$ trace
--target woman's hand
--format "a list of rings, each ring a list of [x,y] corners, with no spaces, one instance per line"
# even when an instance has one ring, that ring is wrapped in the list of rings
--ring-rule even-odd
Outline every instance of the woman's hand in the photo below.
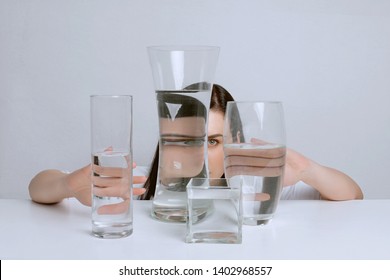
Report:
[[[274,177],[282,175],[284,166],[286,149],[283,147],[276,147],[270,148],[266,147],[263,149],[259,147],[267,144],[257,139],[251,139],[251,143],[247,144],[246,148],[224,148],[225,160],[225,176],[228,178],[238,175],[246,175],[270,177]],[[253,148],[249,146],[253,144]]]
[[[271,149],[253,149],[225,149],[225,174],[228,178],[238,174],[256,175],[268,177],[279,176],[282,172],[284,160],[285,159],[283,186],[288,186],[293,185],[300,181],[302,181],[315,189],[321,194],[322,198],[330,200],[338,200],[363,199],[363,194],[357,183],[347,175],[335,169],[321,165],[299,153],[291,149],[278,147]],[[250,144],[259,145],[268,145],[268,143],[258,139],[251,139]]]
[[[92,182],[91,177],[92,169],[90,164],[73,172],[68,174],[58,170],[45,170],[38,173],[31,181],[29,185],[29,191],[31,199],[37,203],[48,204],[52,204],[57,203],[66,198],[74,197],[84,205],[91,206],[92,197],[91,192]],[[130,172],[126,172],[118,174],[118,170],[112,169],[101,171],[103,176],[116,177],[111,180],[97,180],[97,184],[103,184],[104,190],[102,189],[100,194],[111,196],[120,196],[124,189],[129,186]],[[133,184],[143,184],[146,180],[146,176],[133,176]],[[133,188],[133,195],[140,195],[145,192],[145,188]],[[136,167],[135,162],[132,168]]]
[[[121,197],[125,200],[130,199],[127,190],[130,184],[130,171],[126,168],[120,168],[104,167],[93,165],[94,170],[93,171],[95,175],[91,177],[92,171],[92,165],[88,165],[69,174],[67,178],[67,184],[71,195],[80,201],[83,205],[91,206],[91,190],[92,184],[95,186],[94,191],[94,195],[105,197]],[[133,176],[133,184],[143,184],[146,180],[146,176]],[[145,188],[133,188],[133,195],[140,195],[145,192]],[[135,168],[137,164],[133,163],[133,168]]]
[[[130,178],[131,170],[128,169],[131,168],[104,167],[96,165],[92,165],[93,169],[92,183],[93,187],[92,191],[95,196],[102,197],[118,197],[124,199],[120,203],[104,205],[97,210],[99,214],[119,214],[127,211],[131,201],[130,200],[129,187],[131,183],[130,180],[133,178]],[[143,178],[136,175],[133,179],[133,183],[135,184],[144,183]],[[133,188],[133,194],[138,195],[142,194],[146,191],[142,188]],[[135,168],[137,164],[133,163],[133,168]]]

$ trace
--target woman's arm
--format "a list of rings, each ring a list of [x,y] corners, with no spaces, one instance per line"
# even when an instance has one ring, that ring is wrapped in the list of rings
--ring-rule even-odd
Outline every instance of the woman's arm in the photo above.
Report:
[[[48,204],[52,204],[57,203],[66,198],[74,197],[80,201],[83,205],[91,206],[91,165],[86,166],[68,174],[57,170],[46,170],[39,173],[32,179],[29,185],[29,191],[31,199],[37,203]],[[122,184],[127,181],[119,177],[116,179],[111,181],[113,186],[106,186],[103,194],[110,193],[106,196],[120,196]],[[133,176],[133,184],[141,184],[145,182],[146,177],[142,176]],[[133,191],[134,195],[140,195],[145,192],[145,188],[134,188]],[[103,174],[106,176],[110,176],[112,174]],[[132,168],[135,168],[135,163]]]
[[[292,185],[300,181],[302,181],[314,188],[319,192],[324,199],[333,200],[342,200],[363,199],[363,194],[357,183],[347,175],[335,169],[321,165],[315,162],[293,150],[287,149],[286,167],[285,171],[284,186]]]
[[[88,165],[69,174],[56,170],[45,170],[37,174],[31,181],[29,185],[29,191],[31,199],[37,203],[48,204],[52,204],[57,203],[66,198],[75,197],[83,204],[90,206],[91,204],[91,178],[90,180],[91,169],[90,165]]]
[[[46,170],[37,174],[31,181],[29,185],[29,193],[32,200],[39,203],[50,204],[59,202],[63,199],[70,196],[65,187],[64,178],[66,174],[58,170]]]

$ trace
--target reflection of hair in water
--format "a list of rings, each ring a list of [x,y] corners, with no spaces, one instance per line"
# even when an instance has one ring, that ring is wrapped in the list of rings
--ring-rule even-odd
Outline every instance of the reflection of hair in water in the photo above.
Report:
[[[201,117],[207,120],[207,110],[204,104],[197,99],[193,97],[181,94],[174,94],[164,91],[157,91],[157,100],[158,114],[160,118],[166,118],[173,119],[183,117]]]
[[[236,143],[244,143],[245,139],[244,134],[242,130],[242,124],[240,115],[236,103],[232,103],[231,107],[230,108],[230,131],[233,138],[233,142]]]
[[[206,91],[210,90],[210,83],[204,82],[198,82],[200,83],[195,83],[188,86],[183,89],[187,90],[202,91]]]

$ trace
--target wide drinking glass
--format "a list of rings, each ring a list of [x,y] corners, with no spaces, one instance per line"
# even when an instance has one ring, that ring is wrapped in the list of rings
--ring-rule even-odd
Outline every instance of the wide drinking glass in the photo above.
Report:
[[[225,116],[224,137],[224,165],[226,178],[242,177],[243,181],[243,224],[250,225],[259,225],[266,224],[274,215],[280,198],[280,194],[282,187],[285,163],[286,149],[286,143],[284,117],[282,104],[279,102],[233,102],[228,102]]]
[[[207,147],[207,122],[213,82],[219,51],[219,47],[197,46],[156,46],[147,48],[151,64],[156,95],[157,108],[159,120],[159,155],[158,178],[152,206],[152,216],[158,220],[173,222],[185,222],[187,217],[186,200],[186,187],[191,178],[208,178]],[[199,207],[199,217],[205,216],[209,206]]]
[[[127,236],[131,234],[133,230],[132,193],[132,96],[127,95],[117,96],[100,96],[96,95],[91,97],[91,142],[92,172],[91,176],[92,184],[92,231],[93,235],[101,238],[115,238]]]

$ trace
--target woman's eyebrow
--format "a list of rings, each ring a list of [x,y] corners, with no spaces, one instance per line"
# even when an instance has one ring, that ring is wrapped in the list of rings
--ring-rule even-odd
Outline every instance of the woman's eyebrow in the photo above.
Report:
[[[208,135],[208,138],[212,138],[223,137],[223,135],[221,134],[214,134],[212,135]]]

